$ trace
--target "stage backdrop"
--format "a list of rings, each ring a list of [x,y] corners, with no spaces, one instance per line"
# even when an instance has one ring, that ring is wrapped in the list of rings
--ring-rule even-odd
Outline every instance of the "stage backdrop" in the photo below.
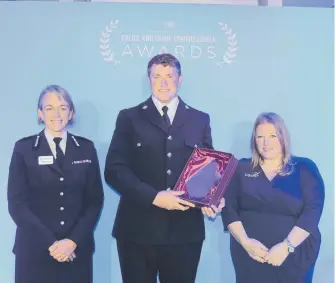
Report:
[[[248,7],[212,5],[158,4],[75,3],[0,2],[0,81],[1,103],[0,119],[1,124],[0,171],[0,213],[1,233],[0,282],[13,283],[14,257],[11,252],[16,227],[8,215],[6,195],[8,167],[14,143],[17,139],[40,131],[36,116],[37,98],[42,88],[49,84],[59,84],[69,90],[73,97],[77,108],[76,124],[71,132],[88,137],[95,142],[103,171],[106,154],[119,110],[140,103],[150,95],[146,75],[146,65],[150,57],[160,52],[171,52],[181,60],[184,79],[180,94],[187,103],[194,107],[210,113],[215,149],[232,152],[239,157],[249,156],[249,140],[254,119],[261,111],[275,111],[284,118],[291,133],[294,154],[311,158],[319,167],[326,185],[326,202],[320,226],[323,237],[322,246],[315,272],[315,283],[333,283],[333,176],[334,172],[333,159],[333,11],[328,9]],[[224,234],[221,219],[206,222],[206,237],[196,283],[234,283],[234,273],[229,250],[229,236]],[[121,279],[115,240],[110,236],[119,197],[105,185],[106,198],[102,215],[96,231],[97,248],[94,258],[94,283],[120,283]]]

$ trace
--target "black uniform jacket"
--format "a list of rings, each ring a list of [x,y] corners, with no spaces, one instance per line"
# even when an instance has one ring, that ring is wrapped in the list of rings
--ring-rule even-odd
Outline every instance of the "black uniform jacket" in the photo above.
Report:
[[[195,147],[212,148],[212,141],[209,115],[187,106],[181,99],[180,101],[171,128],[167,127],[150,97],[148,100],[133,108],[121,110],[117,118],[116,125],[106,160],[105,179],[121,196],[112,234],[119,240],[153,245],[180,244],[190,242],[200,242],[205,238],[204,220],[200,209],[190,209],[186,211],[170,211],[156,207],[152,203],[158,192],[172,189]]]

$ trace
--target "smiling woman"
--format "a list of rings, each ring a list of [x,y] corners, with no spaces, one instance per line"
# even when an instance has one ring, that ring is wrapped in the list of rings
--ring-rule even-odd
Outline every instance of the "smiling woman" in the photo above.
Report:
[[[67,127],[73,120],[75,109],[70,94],[63,88],[56,85],[51,85],[42,90],[38,102],[38,113],[39,121],[45,125],[44,130],[37,134],[23,138],[16,142],[10,163],[8,183],[8,202],[9,212],[17,226],[15,243],[13,251],[15,255],[15,283],[47,282],[52,283],[71,283],[75,282],[92,283],[92,255],[94,247],[94,240],[93,231],[100,213],[103,201],[103,191],[97,154],[93,142],[85,138],[73,135],[67,132]]]
[[[252,158],[240,160],[237,170],[225,194],[226,204],[222,212],[224,226],[231,232],[231,254],[235,270],[237,283],[281,283],[311,283],[315,264],[320,249],[321,237],[318,225],[323,210],[324,200],[324,185],[323,180],[315,163],[307,158],[291,155],[289,134],[283,120],[277,113],[261,113],[255,121],[252,133],[251,144]]]
[[[45,88],[41,93],[38,102],[38,113],[39,121],[45,123],[46,129],[48,131],[56,136],[59,136],[73,120],[75,112],[74,104],[70,95],[65,89],[55,85],[52,85]]]

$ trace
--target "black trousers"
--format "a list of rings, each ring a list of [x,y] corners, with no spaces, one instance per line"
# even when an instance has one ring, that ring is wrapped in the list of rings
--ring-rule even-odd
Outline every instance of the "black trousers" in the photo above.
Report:
[[[173,245],[160,245],[156,246],[133,243],[126,243],[121,241],[117,241],[117,245],[123,283],[157,283],[157,275],[158,275],[160,283],[194,283],[200,258],[202,246],[202,242]]]
[[[84,258],[77,257],[73,262],[65,262],[59,263],[50,256],[46,256],[45,258],[34,259],[15,256],[15,283],[93,283],[92,260],[92,256],[88,256]]]

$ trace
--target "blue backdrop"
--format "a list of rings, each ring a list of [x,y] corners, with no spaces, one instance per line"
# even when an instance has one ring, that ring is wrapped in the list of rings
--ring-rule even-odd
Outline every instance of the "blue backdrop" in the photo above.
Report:
[[[249,156],[249,141],[253,120],[261,111],[275,111],[284,118],[291,133],[294,154],[312,158],[318,165],[326,184],[326,202],[320,226],[323,237],[322,247],[315,272],[315,283],[333,283],[333,197],[333,149],[333,14],[331,9],[247,7],[212,5],[156,4],[66,3],[0,2],[0,70],[1,112],[0,180],[2,188],[0,192],[1,253],[0,262],[0,282],[8,283],[13,282],[14,260],[11,250],[14,239],[15,226],[7,212],[6,188],[8,167],[14,142],[21,137],[35,133],[40,130],[36,116],[37,98],[41,89],[48,84],[60,84],[72,93],[77,109],[76,123],[72,132],[90,138],[95,142],[103,170],[105,157],[114,128],[115,119],[120,109],[132,106],[146,99],[149,95],[146,76],[146,65],[150,57],[160,52],[171,52],[181,59],[184,81],[179,94],[192,106],[210,113],[215,147],[220,150],[232,152],[238,157]],[[234,283],[234,273],[230,257],[228,235],[223,233],[221,218],[213,222],[206,221],[207,238],[204,245],[196,283]],[[94,259],[95,283],[121,282],[115,242],[110,235],[119,197],[105,186],[106,199],[102,215],[96,231],[97,248]]]

